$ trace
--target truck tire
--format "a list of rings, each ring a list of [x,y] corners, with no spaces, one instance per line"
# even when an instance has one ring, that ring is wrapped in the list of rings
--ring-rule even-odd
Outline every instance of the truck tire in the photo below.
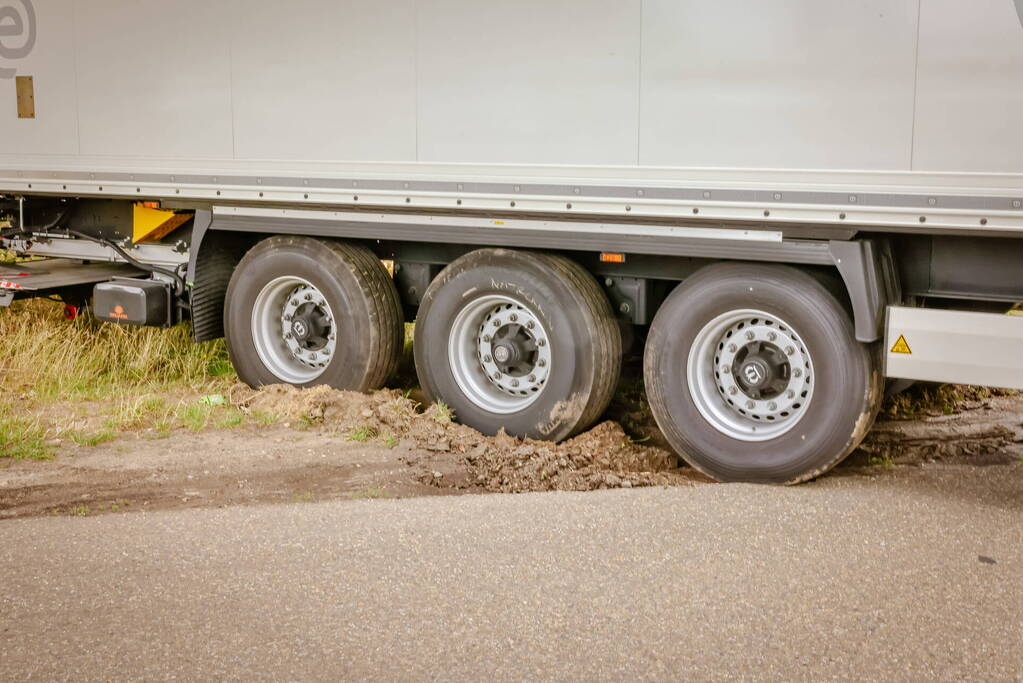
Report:
[[[725,263],[706,267],[673,290],[656,315],[648,337],[644,362],[645,384],[652,412],[665,437],[691,466],[720,481],[792,484],[812,479],[836,465],[859,444],[876,417],[883,386],[875,348],[856,341],[850,316],[831,292],[809,274],[789,266]]]
[[[451,263],[429,286],[420,307],[415,333],[414,352],[420,382],[428,398],[445,402],[459,421],[492,436],[503,428],[510,435],[558,441],[589,427],[607,408],[618,380],[621,358],[621,336],[608,300],[591,275],[571,260],[557,255],[499,249],[483,249],[468,254]]]
[[[225,302],[225,331],[230,358],[241,380],[253,387],[282,383],[302,386],[327,385],[338,389],[365,391],[380,388],[395,371],[404,344],[403,317],[397,291],[383,263],[366,247],[323,239],[277,235],[261,241],[242,258],[230,279]]]

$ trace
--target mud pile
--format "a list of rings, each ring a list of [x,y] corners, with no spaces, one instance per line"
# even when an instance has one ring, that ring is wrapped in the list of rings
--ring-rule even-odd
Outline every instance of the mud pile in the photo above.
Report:
[[[502,432],[492,438],[454,421],[452,412],[438,403],[424,408],[399,391],[385,390],[367,394],[339,391],[324,387],[302,390],[281,384],[254,391],[241,385],[230,393],[230,401],[242,410],[329,431],[343,437],[401,449],[400,459],[411,468],[414,479],[441,488],[510,492],[595,489],[687,484],[698,478],[690,469],[679,469],[678,457],[666,450],[633,443],[617,423],[607,422],[560,444],[512,437]]]

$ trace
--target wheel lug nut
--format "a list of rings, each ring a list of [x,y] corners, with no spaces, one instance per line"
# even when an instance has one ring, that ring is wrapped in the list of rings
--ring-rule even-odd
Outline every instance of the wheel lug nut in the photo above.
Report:
[[[727,349],[730,353],[734,353],[737,352],[738,348],[735,344],[729,344],[727,348]]]
[[[786,394],[787,398],[791,399],[795,398],[795,393],[793,390],[789,390]]]
[[[518,387],[519,385],[519,379],[518,381],[517,379],[512,381],[512,386],[514,387]]]
[[[495,380],[500,380],[502,377],[502,373],[498,372],[495,372],[493,376]]]
[[[721,365],[721,370],[722,374],[730,374],[730,367],[726,365]]]
[[[491,336],[489,335],[484,335],[483,337],[483,341],[487,343],[489,343],[491,340]]]
[[[773,411],[777,410],[777,404],[774,402],[770,402],[768,405],[769,410]]]
[[[289,322],[293,320],[293,316],[289,314],[287,314],[283,316],[283,318],[284,320]]]
[[[752,411],[755,407],[755,403],[751,400],[746,402],[746,408]]]
[[[518,318],[517,314],[512,314],[510,316],[510,320],[513,322],[515,322],[519,319]]]
[[[745,338],[750,341],[752,341],[755,339],[755,335],[753,331],[747,331],[745,335]]]
[[[285,333],[284,337],[289,340],[292,339],[293,339],[293,334],[290,332],[286,333]]]
[[[535,328],[535,323],[532,321],[528,321],[526,324],[527,329],[531,330]]]
[[[798,378],[802,376],[802,370],[797,368],[798,369],[794,369],[792,373],[794,377]]]
[[[492,362],[492,356],[488,355],[485,355],[483,359],[484,363],[488,363]]]
[[[773,332],[769,332],[767,336],[768,340],[773,342],[777,339],[777,335]]]
[[[536,382],[536,376],[534,375],[530,375],[528,376],[528,380],[531,384],[532,383]]]
[[[540,367],[545,367],[547,363],[546,364],[546,360],[542,359],[540,359],[537,364]]]
[[[501,325],[501,321],[498,319],[497,319],[493,321],[493,325],[496,327],[500,327]]]
[[[546,345],[546,340],[544,339],[541,339],[537,340],[537,345],[540,347],[542,347]]]
[[[794,347],[790,346],[787,346],[785,350],[786,355],[790,355],[789,356],[793,355],[795,351]]]
[[[307,302],[312,300],[312,295],[307,293],[307,294],[304,295],[304,300],[307,301]]]
[[[738,389],[733,386],[728,389],[728,393],[733,396],[737,394],[738,393]]]

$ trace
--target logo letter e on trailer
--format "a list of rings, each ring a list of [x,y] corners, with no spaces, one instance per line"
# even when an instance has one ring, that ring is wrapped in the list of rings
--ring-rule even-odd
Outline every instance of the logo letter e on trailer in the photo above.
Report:
[[[34,48],[36,40],[36,15],[31,0],[20,0],[24,11],[19,11],[15,6],[11,5],[0,6],[0,59],[11,60],[17,60],[28,56]],[[13,77],[16,73],[16,68],[0,66],[0,78],[8,79]]]

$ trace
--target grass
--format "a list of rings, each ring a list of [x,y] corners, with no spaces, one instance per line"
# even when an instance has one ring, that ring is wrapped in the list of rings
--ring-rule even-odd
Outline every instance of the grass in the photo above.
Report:
[[[894,462],[890,455],[882,455],[869,458],[869,464],[872,466],[887,470],[894,467]]]
[[[223,341],[193,344],[189,325],[179,325],[171,329],[141,328],[103,324],[87,316],[69,322],[63,319],[62,305],[51,301],[36,300],[16,303],[9,308],[0,310],[0,336],[5,342],[0,349],[0,372],[8,392],[19,390],[44,403],[59,400],[108,400],[113,397],[138,395],[139,390],[151,393],[172,388],[185,387],[212,392],[230,385],[235,380]]]
[[[116,433],[108,429],[100,431],[89,433],[73,431],[67,433],[70,439],[80,446],[93,447],[116,438]]]
[[[454,421],[454,413],[443,401],[436,401],[428,411],[437,423],[446,425]]]
[[[363,427],[356,428],[349,432],[347,439],[350,441],[361,442],[365,442],[377,436],[376,430],[368,426],[361,426]]]
[[[251,419],[256,423],[263,426],[270,426],[280,421],[281,417],[269,412],[255,410],[250,415]]]
[[[245,415],[239,410],[233,407],[229,407],[224,410],[220,418],[214,422],[214,426],[218,428],[225,429],[233,428],[239,426],[245,422]]]
[[[0,376],[4,388],[0,395],[0,458],[47,459],[54,455],[53,437],[65,437],[81,446],[95,446],[114,439],[121,433],[145,430],[159,439],[170,435],[175,428],[197,431],[208,427],[229,428],[243,424],[246,416],[223,400],[203,402],[181,397],[200,393],[211,399],[222,396],[237,379],[222,341],[194,344],[187,323],[168,329],[126,327],[103,324],[86,315],[74,321],[64,320],[62,304],[46,300],[18,301],[8,308],[0,308]],[[69,412],[88,419],[85,426],[68,427]],[[253,421],[268,425],[277,419],[272,416],[254,416]]]
[[[0,414],[0,458],[10,458],[16,460],[23,460],[27,459],[40,460],[52,459],[54,453],[54,447],[48,439],[47,430],[37,419]]]

